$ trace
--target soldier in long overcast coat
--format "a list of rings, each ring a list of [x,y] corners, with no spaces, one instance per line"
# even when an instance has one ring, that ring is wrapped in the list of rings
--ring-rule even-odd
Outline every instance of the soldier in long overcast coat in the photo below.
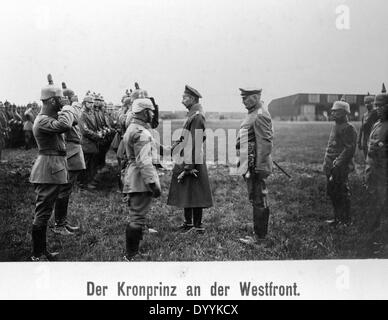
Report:
[[[192,87],[186,85],[182,102],[189,111],[182,132],[179,142],[174,147],[173,153],[179,157],[173,169],[167,204],[184,209],[184,223],[178,228],[184,232],[190,231],[192,229],[199,233],[203,233],[204,229],[202,222],[202,209],[211,207],[213,203],[204,152],[205,130],[205,115],[202,107],[199,103],[200,93]]]

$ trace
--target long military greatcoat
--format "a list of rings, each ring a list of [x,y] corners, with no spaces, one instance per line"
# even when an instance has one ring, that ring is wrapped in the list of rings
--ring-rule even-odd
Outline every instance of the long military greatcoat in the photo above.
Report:
[[[180,142],[174,151],[174,153],[178,152],[180,156],[177,160],[173,169],[167,204],[173,206],[184,208],[207,208],[213,205],[212,197],[205,158],[203,150],[205,137],[205,116],[201,105],[197,104],[192,107],[188,113],[188,117],[184,125],[181,137]],[[191,176],[185,176],[182,182],[178,183],[177,177],[185,170],[191,170],[193,169],[198,170],[197,177]]]

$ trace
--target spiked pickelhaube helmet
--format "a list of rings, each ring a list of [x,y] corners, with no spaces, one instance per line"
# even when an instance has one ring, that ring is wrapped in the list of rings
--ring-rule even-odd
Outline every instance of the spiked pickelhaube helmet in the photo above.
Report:
[[[383,82],[381,93],[377,94],[375,98],[374,103],[376,105],[387,105],[388,103],[388,95],[386,91],[385,85]]]
[[[48,85],[42,88],[41,91],[41,100],[44,101],[54,97],[58,97],[63,98],[63,93],[61,88],[54,85],[54,83],[51,75],[50,73],[47,77],[48,81]]]
[[[62,82],[62,84],[63,94],[66,98],[67,96],[70,101],[71,99],[75,94],[76,93],[72,90],[68,88],[67,87],[66,83],[64,82]]]

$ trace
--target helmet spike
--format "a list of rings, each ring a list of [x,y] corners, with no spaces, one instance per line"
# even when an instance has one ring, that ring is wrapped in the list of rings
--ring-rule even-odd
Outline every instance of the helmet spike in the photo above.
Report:
[[[47,78],[48,80],[49,85],[53,85],[54,83],[53,84],[53,79],[51,74],[48,74]]]

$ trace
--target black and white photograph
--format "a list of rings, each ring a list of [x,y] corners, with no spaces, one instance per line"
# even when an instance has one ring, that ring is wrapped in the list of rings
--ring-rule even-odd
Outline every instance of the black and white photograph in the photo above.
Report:
[[[186,262],[201,274],[233,266],[233,279],[243,275],[245,265],[249,275],[255,274],[253,266],[267,261],[266,270],[281,270],[275,263],[296,263],[335,263],[333,279],[340,274],[345,261],[375,266],[375,277],[387,267],[388,248],[388,58],[386,0],[311,0],[213,0],[113,0],[50,0],[1,0],[0,39],[0,266],[13,274],[22,274],[24,266],[54,273],[57,266],[69,270],[82,261],[85,269],[106,261],[106,273],[118,266],[145,272],[155,266],[176,266],[184,275]],[[298,297],[295,281],[290,278],[284,291]],[[88,281],[85,292],[97,292],[98,285]],[[151,278],[159,285],[156,268]],[[168,280],[161,271],[160,285]],[[2,287],[0,297],[8,298]],[[388,283],[387,275],[380,285]]]

